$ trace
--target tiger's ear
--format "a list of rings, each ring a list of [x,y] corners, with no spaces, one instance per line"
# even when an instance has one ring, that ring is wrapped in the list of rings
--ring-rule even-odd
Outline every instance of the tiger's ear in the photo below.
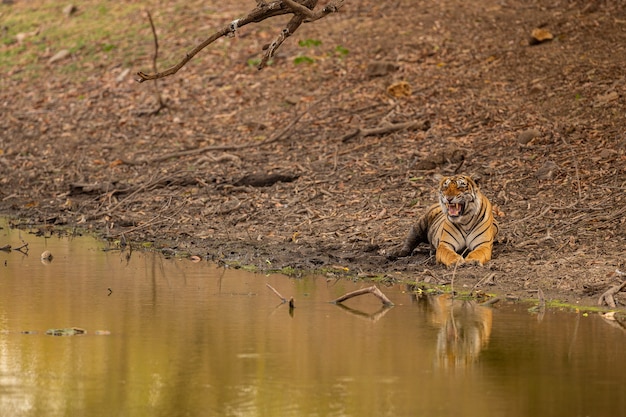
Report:
[[[480,183],[482,179],[482,177],[480,174],[474,173],[469,173],[471,174],[467,175],[475,184],[476,186],[480,186]]]
[[[439,184],[444,177],[444,176],[438,173],[435,173],[433,176],[434,182],[437,184]]]

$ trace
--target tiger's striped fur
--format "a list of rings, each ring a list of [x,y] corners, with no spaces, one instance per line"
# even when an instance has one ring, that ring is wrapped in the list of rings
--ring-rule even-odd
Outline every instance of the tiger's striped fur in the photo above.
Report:
[[[466,263],[475,263],[483,265],[491,259],[493,242],[498,232],[498,226],[493,216],[491,203],[480,191],[477,184],[469,175],[457,175],[442,178],[439,185],[439,203],[431,206],[412,228],[402,248],[395,256],[409,256],[419,243],[428,242],[436,249],[436,262],[449,266]]]

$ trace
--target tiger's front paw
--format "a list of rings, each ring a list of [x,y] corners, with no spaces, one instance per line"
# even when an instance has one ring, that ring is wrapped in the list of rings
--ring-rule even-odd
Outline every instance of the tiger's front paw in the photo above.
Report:
[[[482,266],[483,264],[479,259],[469,258],[465,258],[463,264],[463,265],[468,266]]]
[[[405,257],[410,255],[412,251],[410,251],[405,248],[403,248],[399,249],[393,250],[388,253],[386,257],[389,261],[394,261],[401,257]]]
[[[436,261],[441,264],[445,265],[446,267],[451,268],[464,263],[464,260],[462,256],[458,254],[453,250],[442,244],[437,248],[436,255]]]
[[[461,257],[460,258],[456,260],[446,264],[445,265],[448,269],[459,268],[465,266],[466,264],[465,260]]]
[[[466,256],[465,261],[474,265],[478,265],[482,266],[486,264],[491,258],[491,247],[481,247],[472,251]]]

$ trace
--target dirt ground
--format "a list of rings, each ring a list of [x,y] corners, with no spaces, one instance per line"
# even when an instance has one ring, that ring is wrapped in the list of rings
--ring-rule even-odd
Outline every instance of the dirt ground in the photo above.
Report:
[[[206,49],[177,74],[158,83],[167,107],[154,115],[143,114],[156,106],[154,85],[134,82],[134,72],[151,69],[151,31],[142,17],[136,22],[145,41],[143,54],[128,50],[130,66],[108,60],[83,63],[79,52],[67,58],[81,71],[72,73],[57,70],[63,63],[48,64],[49,71],[36,79],[20,77],[20,67],[2,76],[0,95],[0,213],[14,217],[16,224],[37,229],[64,227],[94,230],[106,239],[140,244],[148,242],[167,253],[188,254],[234,265],[255,266],[258,270],[311,271],[350,277],[375,277],[385,283],[400,280],[453,284],[457,288],[535,299],[541,289],[547,298],[582,305],[595,305],[601,293],[622,281],[615,269],[624,271],[626,239],[626,10],[617,2],[598,0],[491,0],[393,1],[347,0],[341,12],[304,26],[284,43],[270,66],[259,72],[252,65],[285,22],[285,17],[240,29],[235,38],[221,40]],[[403,241],[410,225],[435,199],[433,174],[478,173],[483,192],[497,205],[501,230],[492,261],[486,267],[465,267],[453,272],[437,265],[427,246],[408,258],[388,262],[385,255]],[[159,33],[161,56],[172,63],[213,31],[255,6],[253,1],[236,0],[221,8],[194,1],[182,8],[153,10],[155,25],[172,18],[184,29]],[[377,134],[371,129],[407,122],[417,122],[407,129]],[[530,40],[533,29],[545,29],[554,39],[539,43]]]

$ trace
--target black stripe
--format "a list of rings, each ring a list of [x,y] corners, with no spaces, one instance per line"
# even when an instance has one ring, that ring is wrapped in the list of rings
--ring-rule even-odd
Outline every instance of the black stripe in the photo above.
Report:
[[[489,227],[487,227],[477,235],[473,237],[471,241],[469,243],[468,241],[468,246],[473,246],[474,242],[476,241],[489,230]],[[488,241],[489,239],[485,240],[482,240],[478,245]]]
[[[434,246],[438,246],[437,245],[441,239],[443,231],[443,225],[445,218],[443,214],[439,212],[438,216],[433,219],[428,235],[429,242]]]
[[[460,241],[453,235],[452,234],[449,230],[444,227],[443,232],[447,234],[449,236],[460,246],[462,246]],[[462,238],[462,235],[461,236]]]
[[[465,234],[463,227],[462,229],[461,226],[455,223],[450,223],[450,225],[454,227],[461,236],[464,237],[466,236],[466,232]]]

